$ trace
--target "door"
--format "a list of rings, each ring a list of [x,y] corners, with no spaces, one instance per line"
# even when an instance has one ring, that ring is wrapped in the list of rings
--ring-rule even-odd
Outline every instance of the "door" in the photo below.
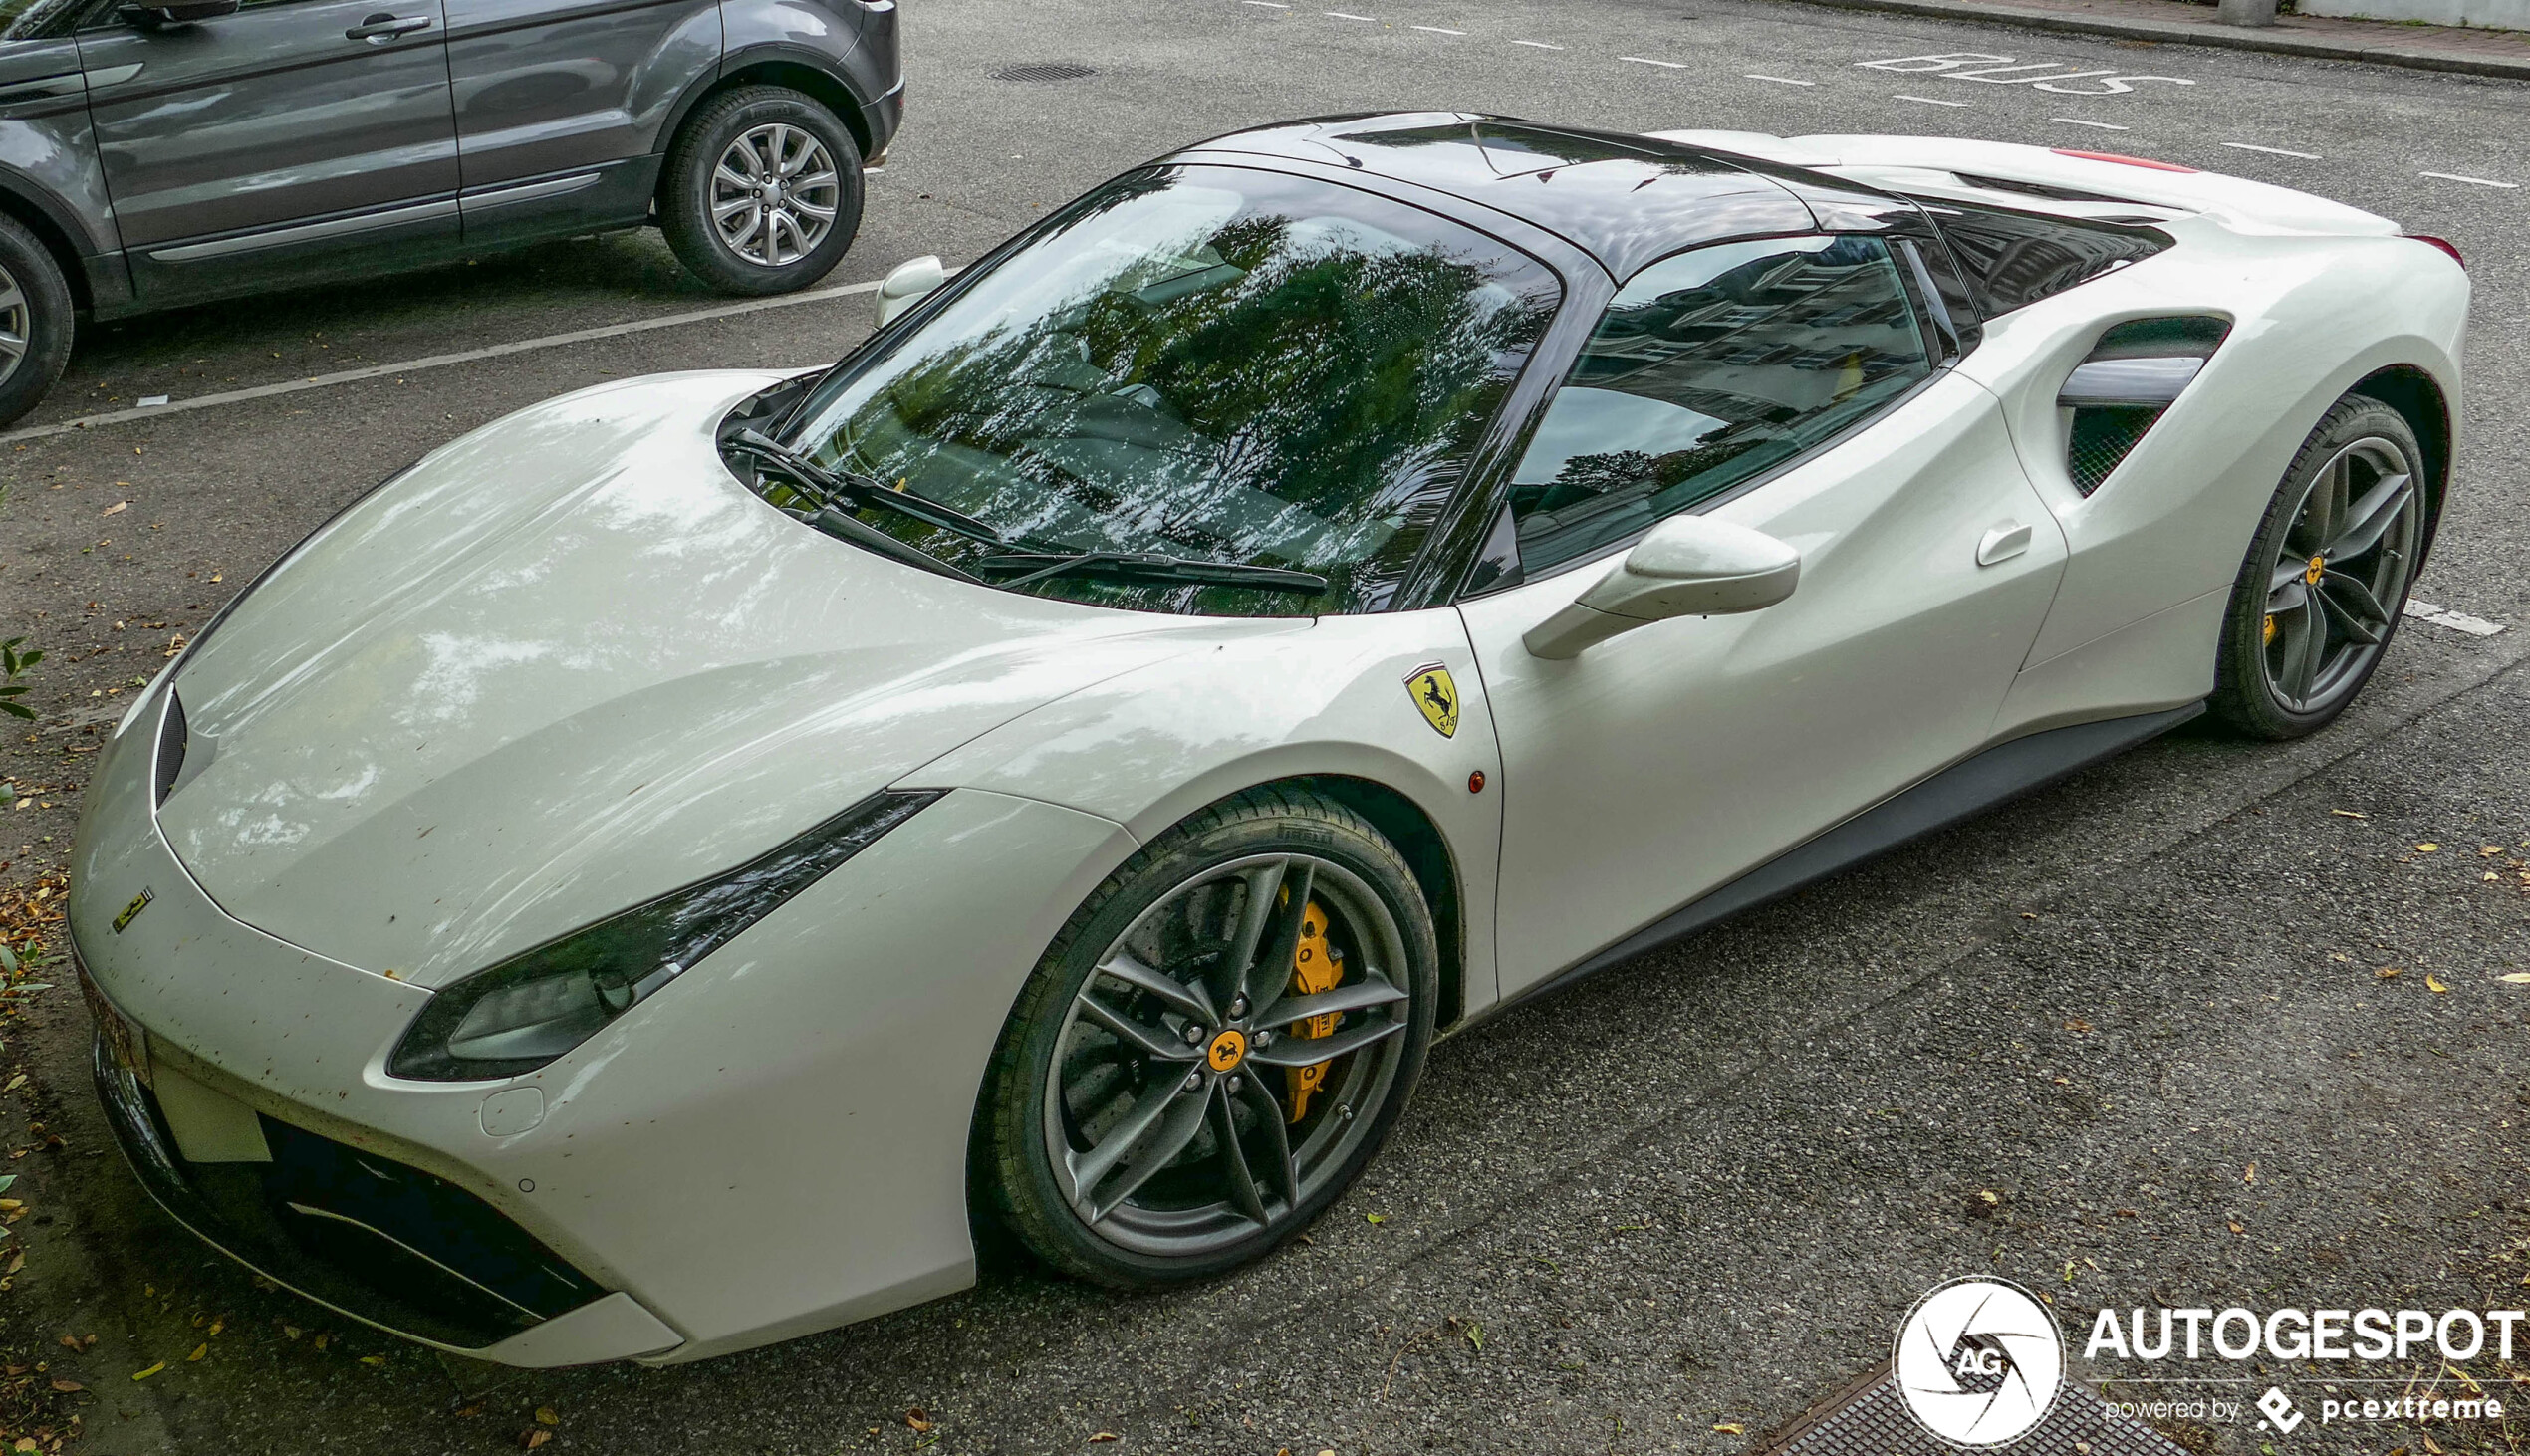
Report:
[[[360,254],[412,256],[417,246],[456,238],[457,160],[440,0],[251,0],[235,14],[151,31],[110,18],[77,38],[91,82],[91,114],[108,183],[140,292],[158,300],[311,276]]]
[[[1539,426],[1515,475],[1510,502],[1524,583],[1461,603],[1502,748],[1505,821],[1496,930],[1504,995],[1549,976],[1980,747],[2041,622],[2066,559],[2061,534],[2018,465],[1992,394],[1940,367],[1884,245],[1876,239],[1814,237],[1727,244],[1682,254],[1646,269],[1619,293]],[[1756,613],[1651,623],[1557,662],[1530,656],[1520,637],[1586,590],[1653,520],[1689,508],[1767,532],[1802,552],[1801,581],[1792,599]]]
[[[688,86],[719,68],[722,22],[714,0],[446,0],[467,239],[478,244],[570,226],[589,228],[643,220],[648,212],[667,113]]]

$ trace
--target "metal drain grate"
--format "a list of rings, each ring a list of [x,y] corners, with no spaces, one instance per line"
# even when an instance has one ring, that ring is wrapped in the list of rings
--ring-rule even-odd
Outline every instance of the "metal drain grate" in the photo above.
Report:
[[[989,72],[991,79],[1027,83],[1059,83],[1089,78],[1098,74],[1095,67],[1078,62],[1041,62],[1010,65]]]
[[[1958,1456],[1959,1449],[1931,1437],[1911,1418],[1885,1362],[1781,1430],[1756,1443],[1760,1456]],[[2186,1449],[2144,1424],[2113,1412],[2089,1390],[2070,1382],[2062,1388],[2048,1416],[2010,1448],[2013,1456],[2186,1456]]]

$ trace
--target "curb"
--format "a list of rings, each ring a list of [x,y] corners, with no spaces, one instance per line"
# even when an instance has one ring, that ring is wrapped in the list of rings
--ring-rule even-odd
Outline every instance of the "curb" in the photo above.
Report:
[[[2210,24],[2143,20],[2026,8],[1968,0],[1797,0],[1802,3],[1852,10],[1882,12],[2162,43],[2275,53],[2313,59],[2355,62],[2530,82],[2530,59],[2475,55],[2408,45],[2368,44],[2353,40],[2332,40],[2299,32],[2226,27]]]

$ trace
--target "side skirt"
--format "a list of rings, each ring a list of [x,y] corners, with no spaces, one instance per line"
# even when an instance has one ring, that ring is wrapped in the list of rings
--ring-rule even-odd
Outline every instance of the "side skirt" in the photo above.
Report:
[[[1574,983],[1927,835],[1966,820],[2153,738],[2203,713],[2202,702],[2160,712],[2116,718],[2043,731],[1989,748],[1927,779],[1749,871],[1560,973],[1497,1004],[1486,1016]]]

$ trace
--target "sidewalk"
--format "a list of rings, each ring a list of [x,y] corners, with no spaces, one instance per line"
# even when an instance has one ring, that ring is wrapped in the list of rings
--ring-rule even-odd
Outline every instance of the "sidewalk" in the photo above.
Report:
[[[2434,26],[2310,16],[2283,16],[2270,28],[2242,28],[2215,24],[2213,8],[2170,0],[1803,0],[1814,4],[2108,36],[2131,40],[2221,47],[2530,81],[2530,32]]]

